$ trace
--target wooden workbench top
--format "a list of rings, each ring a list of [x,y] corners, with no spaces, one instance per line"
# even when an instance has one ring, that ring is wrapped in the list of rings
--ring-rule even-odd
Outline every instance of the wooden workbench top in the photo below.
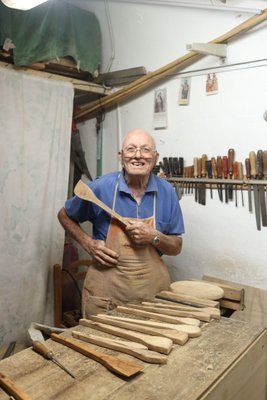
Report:
[[[0,372],[8,376],[18,385],[34,400],[67,400],[82,400],[86,399],[95,400],[160,400],[164,399],[173,400],[189,400],[204,399],[210,389],[241,356],[263,333],[263,328],[242,321],[223,318],[219,321],[214,320],[203,327],[201,336],[197,338],[192,338],[183,346],[176,345],[168,357],[167,365],[148,364],[124,354],[119,353],[119,357],[133,360],[145,366],[144,371],[130,380],[120,378],[94,361],[74,351],[51,340],[46,342],[54,352],[59,361],[76,375],[76,379],[72,378],[51,361],[46,360],[29,348],[18,353],[0,362]],[[0,400],[6,400],[10,397],[0,389]],[[89,328],[80,326],[74,330],[89,332]],[[109,354],[118,355],[115,351],[100,349]],[[67,337],[71,335],[71,329],[62,334]],[[98,350],[97,346],[89,345]]]

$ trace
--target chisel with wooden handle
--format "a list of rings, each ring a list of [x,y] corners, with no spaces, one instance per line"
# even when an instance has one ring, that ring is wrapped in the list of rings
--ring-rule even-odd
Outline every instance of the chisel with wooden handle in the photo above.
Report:
[[[228,158],[227,156],[223,156],[222,161],[223,178],[226,179],[228,179]],[[228,203],[228,185],[229,184],[225,183],[225,203]]]
[[[88,357],[101,364],[111,371],[116,373],[125,377],[129,377],[133,376],[142,371],[144,367],[131,361],[108,355],[102,352],[96,351],[89,346],[70,338],[64,338],[61,336],[54,333],[51,335],[51,339],[80,353]]]
[[[238,178],[239,180],[243,180],[244,179],[243,172],[243,167],[242,162],[238,162]],[[241,196],[242,206],[244,206],[243,188],[243,182],[240,186]]]
[[[229,178],[232,179],[233,175],[233,165],[235,156],[235,152],[232,148],[228,150],[228,168]],[[233,185],[231,184],[229,184],[228,189],[229,196],[229,200],[233,200]]]
[[[218,179],[222,179],[223,175],[222,156],[221,158],[221,156],[217,156],[217,161],[216,159],[217,167],[217,177]],[[220,196],[219,196],[221,201],[223,202],[223,191],[222,184],[217,185],[220,187]]]
[[[17,400],[31,400],[31,398],[28,394],[24,392],[24,390],[12,381],[9,377],[4,374],[0,372],[0,387],[2,387],[8,394],[12,396]]]
[[[249,212],[253,213],[252,203],[251,186],[252,185],[248,183],[248,204]],[[247,180],[250,180],[251,178],[251,173],[250,162],[249,158],[246,158],[245,161],[246,176]]]
[[[113,350],[124,353],[128,354],[141,360],[149,363],[160,364],[167,364],[167,357],[156,352],[147,349],[147,347],[137,343],[115,339],[112,339],[92,334],[85,334],[77,331],[73,331],[72,336],[77,339],[90,343]]]
[[[255,213],[257,230],[261,230],[261,225],[260,206],[259,199],[258,186],[255,184],[252,185],[253,190],[254,200]],[[251,177],[252,179],[256,179],[257,175],[256,153],[253,151],[252,150],[249,154],[250,166]]]
[[[266,180],[267,178],[267,150],[263,151],[263,179]],[[267,204],[267,190],[266,186],[264,186],[265,190],[266,202],[266,206]]]
[[[261,216],[262,226],[265,227],[267,226],[267,218],[266,209],[265,196],[264,185],[260,184],[259,183],[258,188],[260,207],[260,212]],[[257,154],[257,158],[256,162],[257,174],[258,179],[262,180],[264,175],[263,174],[263,151],[258,149]]]

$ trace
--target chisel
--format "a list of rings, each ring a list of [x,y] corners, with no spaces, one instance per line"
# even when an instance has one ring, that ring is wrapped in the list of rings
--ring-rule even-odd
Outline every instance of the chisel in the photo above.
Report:
[[[33,340],[35,341],[32,341],[32,346],[35,351],[40,354],[44,357],[52,361],[61,368],[73,378],[75,379],[75,376],[65,367],[61,364],[55,356],[53,352],[49,349],[46,346],[43,342],[37,340]]]
[[[233,166],[235,154],[234,149],[233,150],[232,148],[228,150],[228,168],[229,178],[232,179],[233,173]],[[228,186],[229,200],[233,200],[233,185],[231,184]]]
[[[203,154],[201,160],[201,176],[202,178],[206,178],[207,173],[206,168],[206,162],[208,158],[206,154]],[[202,184],[201,182],[200,195],[200,204],[205,205],[206,205],[206,186],[204,182]]]
[[[243,167],[242,162],[238,162],[238,178],[239,180],[243,180],[244,179],[243,172]],[[240,186],[241,196],[242,205],[244,208],[244,204],[243,189],[243,182]]]
[[[266,180],[267,178],[267,150],[263,151],[263,179]],[[265,193],[266,199],[265,203],[267,204],[267,190],[265,188],[265,184],[264,186],[264,190],[266,190]]]
[[[223,174],[224,179],[228,179],[228,158],[227,156],[223,156],[222,160],[222,164]],[[229,184],[225,183],[225,203],[228,203],[228,185]]]
[[[207,160],[206,163],[206,169],[208,178],[212,178],[213,177],[212,170],[212,164],[211,160]],[[211,199],[213,198],[212,187],[212,183],[210,183],[210,195]]]
[[[246,176],[247,180],[250,180],[251,178],[251,173],[250,162],[249,158],[246,158],[245,160]],[[251,186],[248,182],[248,204],[249,212],[253,213],[252,203]]]
[[[218,179],[222,179],[223,173],[222,160],[221,156],[217,156],[217,175]],[[218,184],[218,185],[220,188],[220,196],[219,196],[221,201],[223,201],[223,195],[222,184]]]
[[[259,184],[258,187],[259,198],[261,215],[262,226],[265,227],[267,226],[267,220],[266,207],[265,198],[264,185]],[[257,173],[258,179],[263,179],[263,152],[262,150],[258,150],[257,153],[257,159],[256,163],[257,167]]]
[[[194,168],[193,175],[196,180],[198,177],[198,159],[199,158],[195,157],[193,159],[193,164]],[[198,185],[196,181],[195,184],[195,202],[198,202]]]
[[[238,179],[238,163],[239,162],[235,161],[233,163],[233,175],[234,179]],[[237,195],[237,184],[235,184],[235,204],[236,208],[238,206]]]
[[[258,188],[256,184],[251,185],[253,189],[254,201],[255,213],[257,230],[261,230],[261,225],[260,210],[259,197]],[[253,151],[252,150],[249,154],[250,165],[251,177],[252,179],[256,179],[257,174],[256,169],[256,153]]]

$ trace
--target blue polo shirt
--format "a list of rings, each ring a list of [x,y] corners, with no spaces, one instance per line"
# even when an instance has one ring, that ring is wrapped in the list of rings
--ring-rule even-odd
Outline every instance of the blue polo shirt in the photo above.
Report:
[[[114,210],[123,217],[144,219],[153,216],[154,204],[154,194],[156,197],[156,229],[165,234],[180,235],[184,233],[184,227],[183,218],[178,198],[174,189],[170,183],[163,179],[151,173],[146,190],[139,205],[132,196],[128,187],[125,181],[123,172],[112,172],[96,179],[88,185],[98,198],[109,207],[113,209],[113,200],[117,182],[118,186]],[[89,221],[93,224],[93,239],[106,240],[109,225],[111,217],[97,205],[74,196],[74,197],[66,201],[65,208],[68,216],[78,223]]]

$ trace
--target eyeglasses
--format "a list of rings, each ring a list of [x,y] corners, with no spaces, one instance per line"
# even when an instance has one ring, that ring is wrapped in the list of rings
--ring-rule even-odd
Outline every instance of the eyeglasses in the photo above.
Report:
[[[129,146],[122,150],[126,156],[127,156],[131,157],[136,155],[137,151],[139,151],[141,155],[145,157],[150,156],[155,152],[157,151],[147,146],[137,147],[133,146]]]

